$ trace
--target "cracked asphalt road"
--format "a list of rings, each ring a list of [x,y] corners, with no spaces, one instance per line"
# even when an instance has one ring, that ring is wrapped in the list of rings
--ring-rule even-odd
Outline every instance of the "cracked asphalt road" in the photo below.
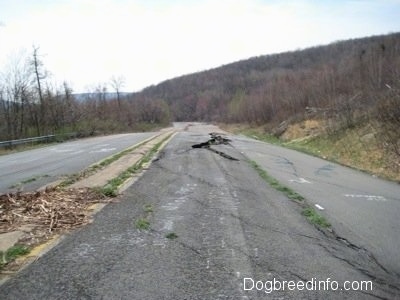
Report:
[[[193,149],[191,145],[208,140],[208,126],[195,125],[187,131],[181,132],[174,137],[143,176],[120,197],[120,201],[106,206],[96,217],[93,223],[67,236],[51,251],[0,287],[0,299],[360,299],[400,299],[399,277],[389,273],[366,251],[311,226],[302,215],[300,206],[268,186],[250,166],[246,157],[237,150],[235,140],[229,145],[214,145],[216,150],[238,159],[233,161],[206,149]],[[313,279],[324,280],[328,278],[337,281],[340,285],[337,291],[280,290],[267,294],[265,290],[244,290],[243,278],[251,278],[257,281],[279,280],[308,282]],[[373,281],[373,289],[366,291],[340,291],[341,284],[346,281]],[[146,219],[150,224],[150,230],[139,230],[135,225],[136,221]],[[178,237],[172,240],[166,237],[173,232]]]
[[[245,153],[247,157],[255,161],[270,174],[284,184],[290,187],[308,199],[312,205],[318,204],[325,209],[319,212],[328,219],[338,234],[354,242],[360,247],[370,251],[389,273],[396,274],[400,279],[400,225],[398,221],[400,214],[400,184],[383,180],[372,176],[325,160],[300,153],[296,151],[260,142],[244,137],[233,137],[235,149]]]
[[[32,191],[48,183],[56,181],[62,176],[72,174],[80,171],[92,164],[102,159],[119,152],[144,140],[154,135],[154,131],[147,133],[122,134],[82,139],[22,152],[0,156],[0,193],[6,193],[16,191],[19,187],[24,191]],[[27,182],[24,184],[20,183]]]

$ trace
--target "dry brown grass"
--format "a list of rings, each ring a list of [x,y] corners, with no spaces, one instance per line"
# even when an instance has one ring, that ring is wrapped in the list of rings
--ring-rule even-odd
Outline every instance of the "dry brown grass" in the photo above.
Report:
[[[306,120],[298,123],[290,124],[287,129],[281,137],[282,141],[288,141],[310,137],[316,136],[323,133],[325,130],[325,125],[323,120],[311,119],[310,120]]]
[[[276,143],[293,148],[357,169],[362,170],[380,177],[400,182],[400,158],[385,150],[376,132],[377,124],[366,124],[352,129],[348,129],[335,134],[328,135],[325,129],[325,122],[322,120],[306,120],[298,123],[290,124],[280,140],[271,140],[263,126],[255,127],[245,124],[237,124],[219,125],[225,130],[236,134],[241,133],[249,136],[253,136],[259,139]]]

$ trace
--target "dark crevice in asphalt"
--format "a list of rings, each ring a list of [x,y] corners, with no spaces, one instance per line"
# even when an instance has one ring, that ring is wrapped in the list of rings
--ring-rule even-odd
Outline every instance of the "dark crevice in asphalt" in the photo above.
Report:
[[[333,231],[327,231],[317,228],[323,234],[325,238],[320,238],[299,233],[293,232],[285,232],[276,228],[256,224],[249,219],[228,212],[223,209],[216,207],[212,208],[219,211],[222,215],[238,219],[242,225],[259,228],[284,235],[291,236],[297,236],[313,240],[315,244],[320,246],[333,257],[349,265],[355,270],[377,282],[381,286],[377,288],[392,293],[387,288],[393,289],[399,291],[396,281],[398,275],[389,272],[386,268],[382,266],[374,256],[365,249],[339,236]],[[269,271],[282,276],[289,272],[291,276],[294,276],[305,282],[308,280],[299,274],[285,270],[274,270],[264,262],[260,263],[259,258],[249,253],[240,247],[233,245],[226,245],[249,259],[253,267],[267,269]],[[211,139],[206,142],[198,144],[192,146],[192,148],[204,148],[221,155],[209,146],[221,144],[229,145],[230,140],[221,137],[217,138],[211,134]],[[184,242],[176,240],[181,246],[190,250],[203,258],[207,258],[207,247],[195,248]],[[214,182],[210,182],[203,178],[195,176],[191,174],[184,174],[204,185],[218,187]],[[284,160],[285,164],[290,165],[293,170],[295,175],[298,177],[297,171],[293,163],[283,157],[278,157]],[[178,176],[182,176],[182,172],[175,172],[166,168],[161,164],[157,164],[157,166],[169,172]],[[219,267],[221,271],[225,272],[229,271],[225,265],[216,261],[214,264]],[[191,198],[204,207],[210,207],[210,204],[203,200]],[[372,294],[361,290],[360,293],[380,299],[386,299],[374,294]],[[223,168],[220,168],[223,174],[238,180]],[[184,153],[191,151],[187,149]],[[182,152],[176,153],[174,154],[182,154]]]
[[[285,157],[281,156],[276,156],[281,159],[285,165],[289,165],[292,169],[293,171],[293,175],[297,177],[298,179],[299,177],[297,170],[297,169],[294,163]],[[278,163],[280,163],[279,161]]]
[[[346,263],[368,277],[381,284],[389,287],[398,291],[400,291],[400,287],[398,286],[399,278],[400,277],[397,273],[391,272],[384,267],[375,257],[371,252],[350,242],[346,239],[337,235],[333,230],[328,232],[322,229],[317,228],[327,239],[338,246],[340,247],[336,248],[334,244],[328,245],[318,244],[334,257]],[[345,250],[346,248],[354,252],[355,256],[353,259],[351,255],[346,255]]]
[[[321,232],[325,236],[327,244],[322,239],[314,238],[316,240],[320,240],[316,243],[323,248],[334,257],[346,263],[366,276],[387,287],[400,291],[398,284],[400,277],[399,273],[391,272],[384,267],[371,252],[364,248],[359,246],[340,236],[332,229],[326,230],[315,226],[317,230]],[[283,164],[290,165],[294,172],[293,174],[298,177],[298,174],[294,164],[284,157],[276,155],[273,156],[284,160]],[[346,254],[346,248],[353,252],[349,255]],[[279,230],[274,230],[270,228],[264,228],[279,233]],[[371,294],[371,296],[381,299],[381,297]],[[260,226],[256,224],[250,224],[253,226]],[[245,222],[247,221],[243,220],[241,221]]]
[[[221,151],[219,151],[213,148],[210,147],[213,145],[230,145],[231,140],[224,137],[216,133],[210,133],[211,138],[207,141],[202,143],[192,145],[192,148],[203,148],[213,152],[227,159],[235,161],[239,161],[239,159],[233,157]]]
[[[360,290],[358,290],[353,292],[356,292],[366,295],[379,299],[386,300],[388,300],[388,298],[379,296],[379,295],[374,294],[370,293],[369,293],[366,291]]]

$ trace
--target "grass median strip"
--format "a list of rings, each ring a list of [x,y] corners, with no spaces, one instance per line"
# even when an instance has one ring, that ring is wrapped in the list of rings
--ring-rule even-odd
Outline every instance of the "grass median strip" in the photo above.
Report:
[[[122,157],[128,154],[150,141],[148,140],[140,143],[134,146],[124,150],[109,157],[101,161],[100,162],[89,167],[78,174],[73,174],[68,176],[68,178],[63,181],[58,185],[61,187],[65,187],[71,185],[80,180],[93,174],[100,169],[104,168],[105,167],[116,161]]]
[[[158,143],[152,148],[134,165],[130,167],[116,177],[108,181],[108,182],[104,187],[100,189],[100,192],[106,196],[111,197],[116,197],[118,194],[118,189],[124,182],[130,178],[136,173],[142,169],[144,164],[149,162],[158,151],[164,142],[168,140],[172,135],[172,133]]]
[[[305,198],[290,188],[280,183],[280,182],[270,175],[263,169],[254,161],[250,160],[251,165],[257,172],[260,176],[262,178],[274,188],[279,191],[284,193],[289,199],[293,200],[297,203],[301,204],[303,207],[302,215],[304,215],[310,223],[323,228],[327,228],[331,226],[331,225],[324,217],[320,215],[309,205],[304,202]]]

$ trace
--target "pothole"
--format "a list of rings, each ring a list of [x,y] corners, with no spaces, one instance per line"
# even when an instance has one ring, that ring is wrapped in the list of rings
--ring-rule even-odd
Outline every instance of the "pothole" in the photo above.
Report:
[[[239,161],[239,159],[233,157],[221,151],[219,151],[213,148],[210,147],[213,145],[230,145],[231,140],[217,133],[213,133],[208,134],[212,137],[208,141],[201,143],[192,145],[192,148],[204,148],[213,152],[225,158],[230,160]]]

